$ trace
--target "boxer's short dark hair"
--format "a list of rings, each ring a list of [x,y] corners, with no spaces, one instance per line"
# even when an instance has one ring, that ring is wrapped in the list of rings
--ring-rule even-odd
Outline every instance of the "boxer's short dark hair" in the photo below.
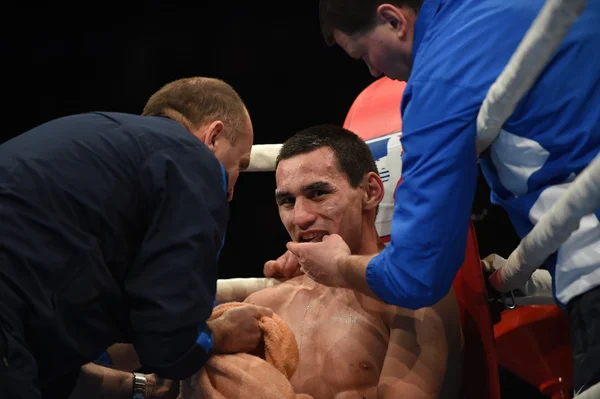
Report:
[[[338,165],[339,170],[346,175],[351,186],[355,188],[360,185],[365,175],[369,172],[379,173],[371,151],[368,145],[358,136],[354,133],[337,125],[323,124],[324,125],[313,126],[298,132],[284,142],[276,160],[276,166],[283,160],[291,158],[298,155],[308,153],[323,147],[327,147],[331,148],[335,155]]]

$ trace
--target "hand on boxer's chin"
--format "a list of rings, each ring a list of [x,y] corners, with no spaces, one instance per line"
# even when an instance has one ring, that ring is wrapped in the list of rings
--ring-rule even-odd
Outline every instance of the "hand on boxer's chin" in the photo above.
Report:
[[[287,279],[303,274],[303,273],[300,269],[299,263],[295,255],[289,251],[287,251],[276,260],[272,260],[265,263],[264,267],[263,272],[266,277],[278,278]]]
[[[313,280],[321,284],[331,287],[340,287],[347,288],[345,263],[340,260],[351,255],[350,249],[342,237],[336,234],[332,234],[324,236],[321,242],[310,242],[304,243],[288,242],[287,247],[296,257],[304,273]]]

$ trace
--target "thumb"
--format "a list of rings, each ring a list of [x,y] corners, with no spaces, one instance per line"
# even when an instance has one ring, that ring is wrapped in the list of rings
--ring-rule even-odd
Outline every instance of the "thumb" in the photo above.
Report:
[[[299,253],[303,245],[303,243],[288,242],[286,245],[287,249],[293,254],[297,257],[299,256]]]

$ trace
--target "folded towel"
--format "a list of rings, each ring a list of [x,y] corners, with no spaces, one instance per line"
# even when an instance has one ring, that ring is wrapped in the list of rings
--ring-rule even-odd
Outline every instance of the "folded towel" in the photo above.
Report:
[[[295,394],[289,380],[297,369],[299,354],[294,335],[285,322],[275,314],[271,317],[263,317],[258,320],[259,326],[263,332],[264,342],[254,354],[239,353],[235,354],[213,355],[200,373],[181,383],[180,399],[243,399],[311,399],[310,395],[300,394]],[[210,320],[217,318],[230,308],[247,305],[239,302],[230,302],[218,306],[214,309]]]

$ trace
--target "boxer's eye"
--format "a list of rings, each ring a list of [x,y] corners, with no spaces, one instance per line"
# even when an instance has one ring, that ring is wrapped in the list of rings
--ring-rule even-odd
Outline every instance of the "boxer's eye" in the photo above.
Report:
[[[278,205],[282,206],[285,205],[293,205],[295,201],[294,200],[293,198],[289,197],[278,198],[277,201]]]
[[[317,197],[322,196],[328,194],[329,194],[329,192],[324,190],[315,190],[311,192],[311,197]]]

